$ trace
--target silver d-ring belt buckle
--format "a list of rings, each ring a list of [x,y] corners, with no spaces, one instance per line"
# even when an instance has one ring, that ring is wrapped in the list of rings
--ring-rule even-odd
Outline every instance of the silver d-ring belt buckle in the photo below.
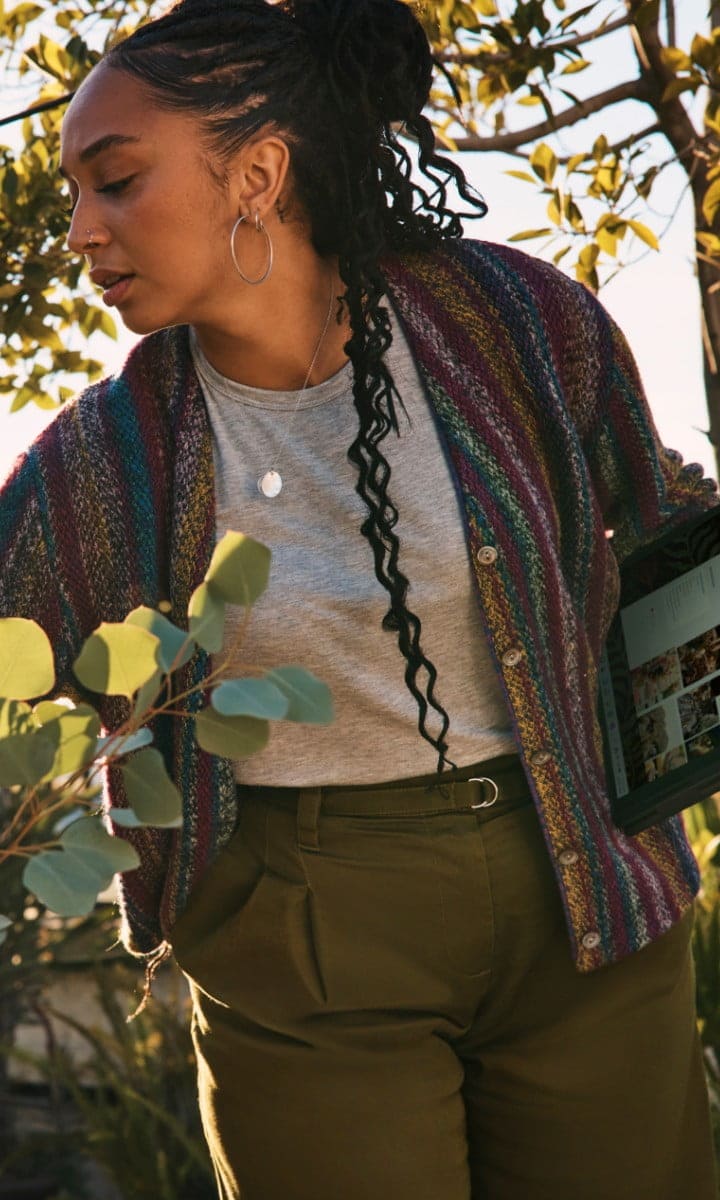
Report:
[[[470,803],[470,808],[474,810],[488,808],[494,805],[498,798],[499,794],[499,789],[495,781],[487,777],[471,777],[468,782],[488,783],[493,788],[493,793],[490,799],[483,800],[478,803]]]

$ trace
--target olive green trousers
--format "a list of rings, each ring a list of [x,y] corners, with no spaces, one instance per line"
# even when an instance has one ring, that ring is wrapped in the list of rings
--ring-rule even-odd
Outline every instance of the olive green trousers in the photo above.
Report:
[[[191,984],[201,1112],[222,1200],[594,1200],[717,1200],[706,1089],[695,1023],[689,913],[668,935],[628,959],[585,976],[575,972],[553,873],[517,759],[506,757],[457,776],[488,775],[497,785],[477,783],[294,792],[244,789],[240,828],[201,882],[174,931],[174,951]]]

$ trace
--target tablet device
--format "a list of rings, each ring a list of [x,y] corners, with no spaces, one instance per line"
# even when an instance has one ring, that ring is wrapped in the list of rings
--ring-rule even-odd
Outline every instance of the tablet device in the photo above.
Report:
[[[620,607],[611,627],[599,671],[600,718],[603,731],[606,770],[614,820],[626,833],[636,833],[720,790],[720,506],[668,533],[628,558],[621,567]]]

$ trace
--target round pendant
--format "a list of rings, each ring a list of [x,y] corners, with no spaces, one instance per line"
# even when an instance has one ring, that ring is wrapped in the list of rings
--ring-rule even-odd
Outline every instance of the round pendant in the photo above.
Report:
[[[258,481],[258,489],[266,498],[274,498],[278,496],[282,489],[283,483],[280,474],[276,471],[271,469],[262,476]]]

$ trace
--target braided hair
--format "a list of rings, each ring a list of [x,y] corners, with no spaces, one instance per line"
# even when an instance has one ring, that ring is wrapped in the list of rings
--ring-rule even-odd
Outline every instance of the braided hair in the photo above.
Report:
[[[293,195],[308,220],[313,247],[321,257],[337,256],[352,333],[345,349],[354,370],[353,396],[360,427],[347,455],[358,471],[356,490],[368,509],[360,529],[372,548],[376,576],[390,597],[382,627],[395,633],[406,664],[405,681],[418,706],[418,731],[439,752],[438,770],[447,765],[448,716],[436,696],[437,670],[421,649],[421,621],[406,605],[409,582],[399,565],[398,512],[389,492],[391,471],[380,446],[390,431],[399,432],[395,402],[402,404],[383,356],[393,341],[381,262],[387,253],[428,250],[444,239],[462,236],[461,217],[448,206],[447,188],[452,184],[481,217],[487,206],[471,189],[458,165],[436,154],[433,130],[422,112],[430,91],[433,62],[426,36],[408,4],[399,0],[180,0],[166,15],[145,25],[110,51],[105,62],[141,80],[161,108],[193,113],[201,122],[207,145],[222,165],[260,129],[281,133],[290,149]],[[394,129],[398,126],[417,142],[419,169],[429,190],[412,178],[412,160]]]

